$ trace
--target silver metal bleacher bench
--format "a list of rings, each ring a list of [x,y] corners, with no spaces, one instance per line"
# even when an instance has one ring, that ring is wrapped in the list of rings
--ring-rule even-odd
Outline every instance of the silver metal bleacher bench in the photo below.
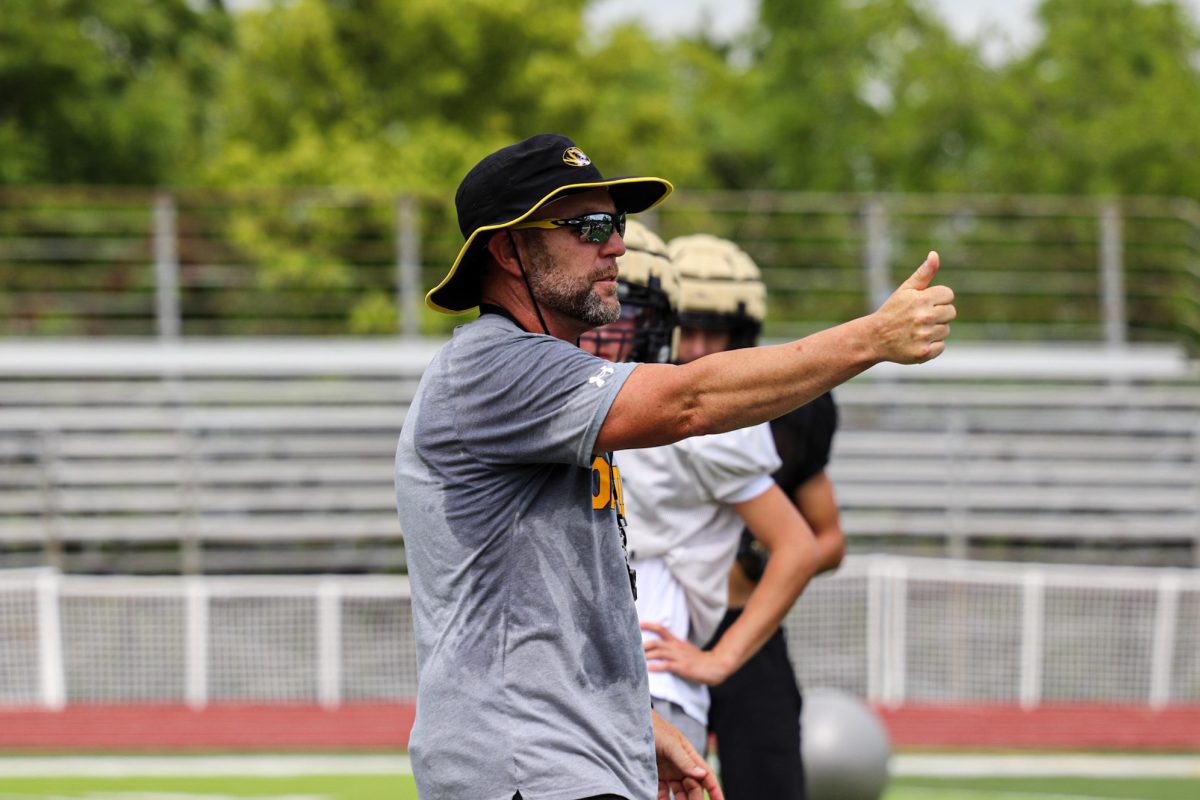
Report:
[[[828,471],[837,488],[845,527],[855,542],[886,550],[899,541],[924,542],[935,552],[957,557],[1061,559],[1192,566],[1200,563],[1200,389],[1195,367],[1176,348],[1147,346],[1118,350],[1090,346],[1025,348],[974,346],[950,348],[943,358],[915,368],[879,367],[836,391],[843,418]]]
[[[8,567],[44,562],[73,571],[390,571],[404,568],[403,546],[394,505],[391,461],[407,404],[436,343],[309,341],[265,341],[88,343],[8,342],[0,347],[0,558]]]
[[[77,572],[397,572],[404,568],[403,543],[394,508],[392,465],[396,440],[416,383],[439,341],[339,340],[128,342],[20,342],[0,342],[0,567],[47,564]],[[834,480],[852,550],[982,557],[1082,560],[1195,566],[1200,555],[1200,382],[1191,363],[1175,348],[1025,347],[952,346],[942,358],[916,368],[881,365],[836,390],[842,421],[829,471]]]

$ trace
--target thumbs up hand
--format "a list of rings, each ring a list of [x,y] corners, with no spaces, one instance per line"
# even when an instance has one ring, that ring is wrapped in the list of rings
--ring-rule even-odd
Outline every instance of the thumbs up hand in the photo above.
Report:
[[[927,258],[908,279],[904,281],[871,317],[875,327],[874,338],[881,360],[904,364],[922,363],[942,354],[950,330],[950,323],[956,316],[953,291],[947,286],[930,286],[939,269],[939,255],[931,251]]]

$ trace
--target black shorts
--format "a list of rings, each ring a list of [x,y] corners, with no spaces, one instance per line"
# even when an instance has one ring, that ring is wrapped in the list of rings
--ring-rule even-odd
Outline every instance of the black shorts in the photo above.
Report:
[[[778,629],[758,653],[724,683],[710,689],[709,729],[716,735],[721,782],[727,800],[803,800],[806,796],[800,748],[800,722],[801,698],[782,629]],[[740,609],[727,612],[713,639],[714,643],[741,614]]]

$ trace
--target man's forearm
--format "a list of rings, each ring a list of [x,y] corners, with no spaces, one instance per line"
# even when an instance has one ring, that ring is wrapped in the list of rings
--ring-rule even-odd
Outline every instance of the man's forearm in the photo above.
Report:
[[[736,429],[773,419],[811,400],[881,361],[909,364],[924,362],[941,354],[954,314],[953,293],[948,287],[929,285],[939,267],[934,253],[876,312],[788,344],[737,350],[707,356],[684,366],[641,364],[629,375],[609,410],[594,447],[597,452],[664,445],[693,436]]]
[[[699,433],[717,433],[749,426],[774,419],[812,400],[866,370],[879,361],[870,345],[869,318],[860,318],[799,340],[783,344],[715,353],[678,368],[683,374],[677,378],[690,396]]]
[[[810,401],[879,362],[870,346],[870,318],[861,318],[790,343],[741,349],[709,355],[685,365],[641,364],[630,375],[606,418],[596,445],[597,452],[666,445],[693,436],[728,431],[768,421]]]

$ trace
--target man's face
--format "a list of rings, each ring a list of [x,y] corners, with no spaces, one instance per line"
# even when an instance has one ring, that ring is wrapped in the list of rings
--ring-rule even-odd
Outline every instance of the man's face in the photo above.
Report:
[[[677,363],[685,364],[707,355],[728,350],[731,343],[731,331],[727,329],[712,329],[690,328],[681,328],[678,348]]]
[[[529,281],[536,299],[543,307],[592,328],[618,320],[620,306],[617,296],[617,257],[624,254],[625,248],[620,234],[616,232],[603,244],[581,241],[578,233],[569,226],[550,230],[538,229],[517,231]],[[596,212],[615,212],[615,205],[607,190],[601,189],[565,197],[540,208],[534,219],[568,219]]]

